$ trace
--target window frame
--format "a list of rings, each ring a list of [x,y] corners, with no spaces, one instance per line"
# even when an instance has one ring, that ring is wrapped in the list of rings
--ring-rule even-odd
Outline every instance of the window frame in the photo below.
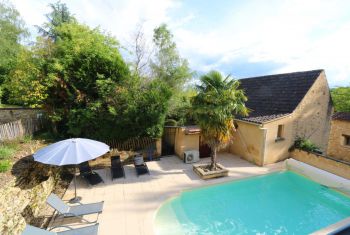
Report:
[[[275,141],[276,142],[282,141],[285,140],[284,135],[285,137],[284,133],[285,135],[285,125],[283,124],[279,124],[277,127],[277,135]]]
[[[348,147],[350,148],[350,135],[343,134],[342,137],[343,135],[343,146]]]

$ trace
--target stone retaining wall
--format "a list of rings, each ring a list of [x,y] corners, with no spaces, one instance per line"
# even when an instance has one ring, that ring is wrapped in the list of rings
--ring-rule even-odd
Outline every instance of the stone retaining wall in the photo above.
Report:
[[[350,166],[346,164],[329,159],[324,156],[312,153],[309,153],[305,151],[301,150],[295,149],[290,154],[291,157],[297,160],[316,167],[324,170],[329,172],[347,179],[350,179]]]
[[[7,184],[5,187],[0,190],[0,234],[5,235],[12,235],[21,234],[24,228],[26,223],[30,223],[39,213],[46,204],[46,200],[48,196],[53,190],[58,180],[59,170],[57,169],[40,169],[40,167],[36,167],[34,171],[45,172],[45,170],[47,175],[44,179],[42,174],[40,177],[33,177],[32,173],[27,175],[32,179],[29,183],[27,179],[15,179]]]

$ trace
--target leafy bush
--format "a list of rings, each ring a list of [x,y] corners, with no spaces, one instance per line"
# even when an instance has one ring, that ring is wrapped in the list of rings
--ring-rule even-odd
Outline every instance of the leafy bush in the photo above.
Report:
[[[15,146],[7,145],[2,145],[4,146],[0,146],[0,160],[3,160],[8,159],[15,153],[16,149],[16,148],[13,147]]]
[[[317,152],[317,153],[321,152],[318,146],[317,146],[308,139],[303,138],[298,136],[294,143],[294,148],[295,148],[310,152]]]
[[[11,165],[11,161],[6,159],[7,160],[0,160],[0,173],[2,173],[8,171],[11,167],[12,163]]]

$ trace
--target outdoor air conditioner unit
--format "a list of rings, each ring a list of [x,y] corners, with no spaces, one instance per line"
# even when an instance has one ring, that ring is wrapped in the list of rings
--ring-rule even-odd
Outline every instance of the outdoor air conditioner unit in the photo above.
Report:
[[[184,159],[183,157],[184,163],[194,163],[199,161],[199,151],[197,150],[188,150],[190,151],[185,151],[184,154]]]

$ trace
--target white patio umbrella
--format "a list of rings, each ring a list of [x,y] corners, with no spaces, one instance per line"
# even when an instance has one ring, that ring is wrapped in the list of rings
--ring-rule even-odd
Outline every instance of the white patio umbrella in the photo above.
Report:
[[[63,140],[47,146],[37,151],[33,156],[35,161],[47,164],[59,166],[68,165],[77,165],[84,162],[94,159],[104,154],[110,150],[109,146],[101,142],[93,140],[81,138],[73,138],[71,139]],[[75,196],[72,200],[77,200],[76,187],[76,174],[74,174]]]

